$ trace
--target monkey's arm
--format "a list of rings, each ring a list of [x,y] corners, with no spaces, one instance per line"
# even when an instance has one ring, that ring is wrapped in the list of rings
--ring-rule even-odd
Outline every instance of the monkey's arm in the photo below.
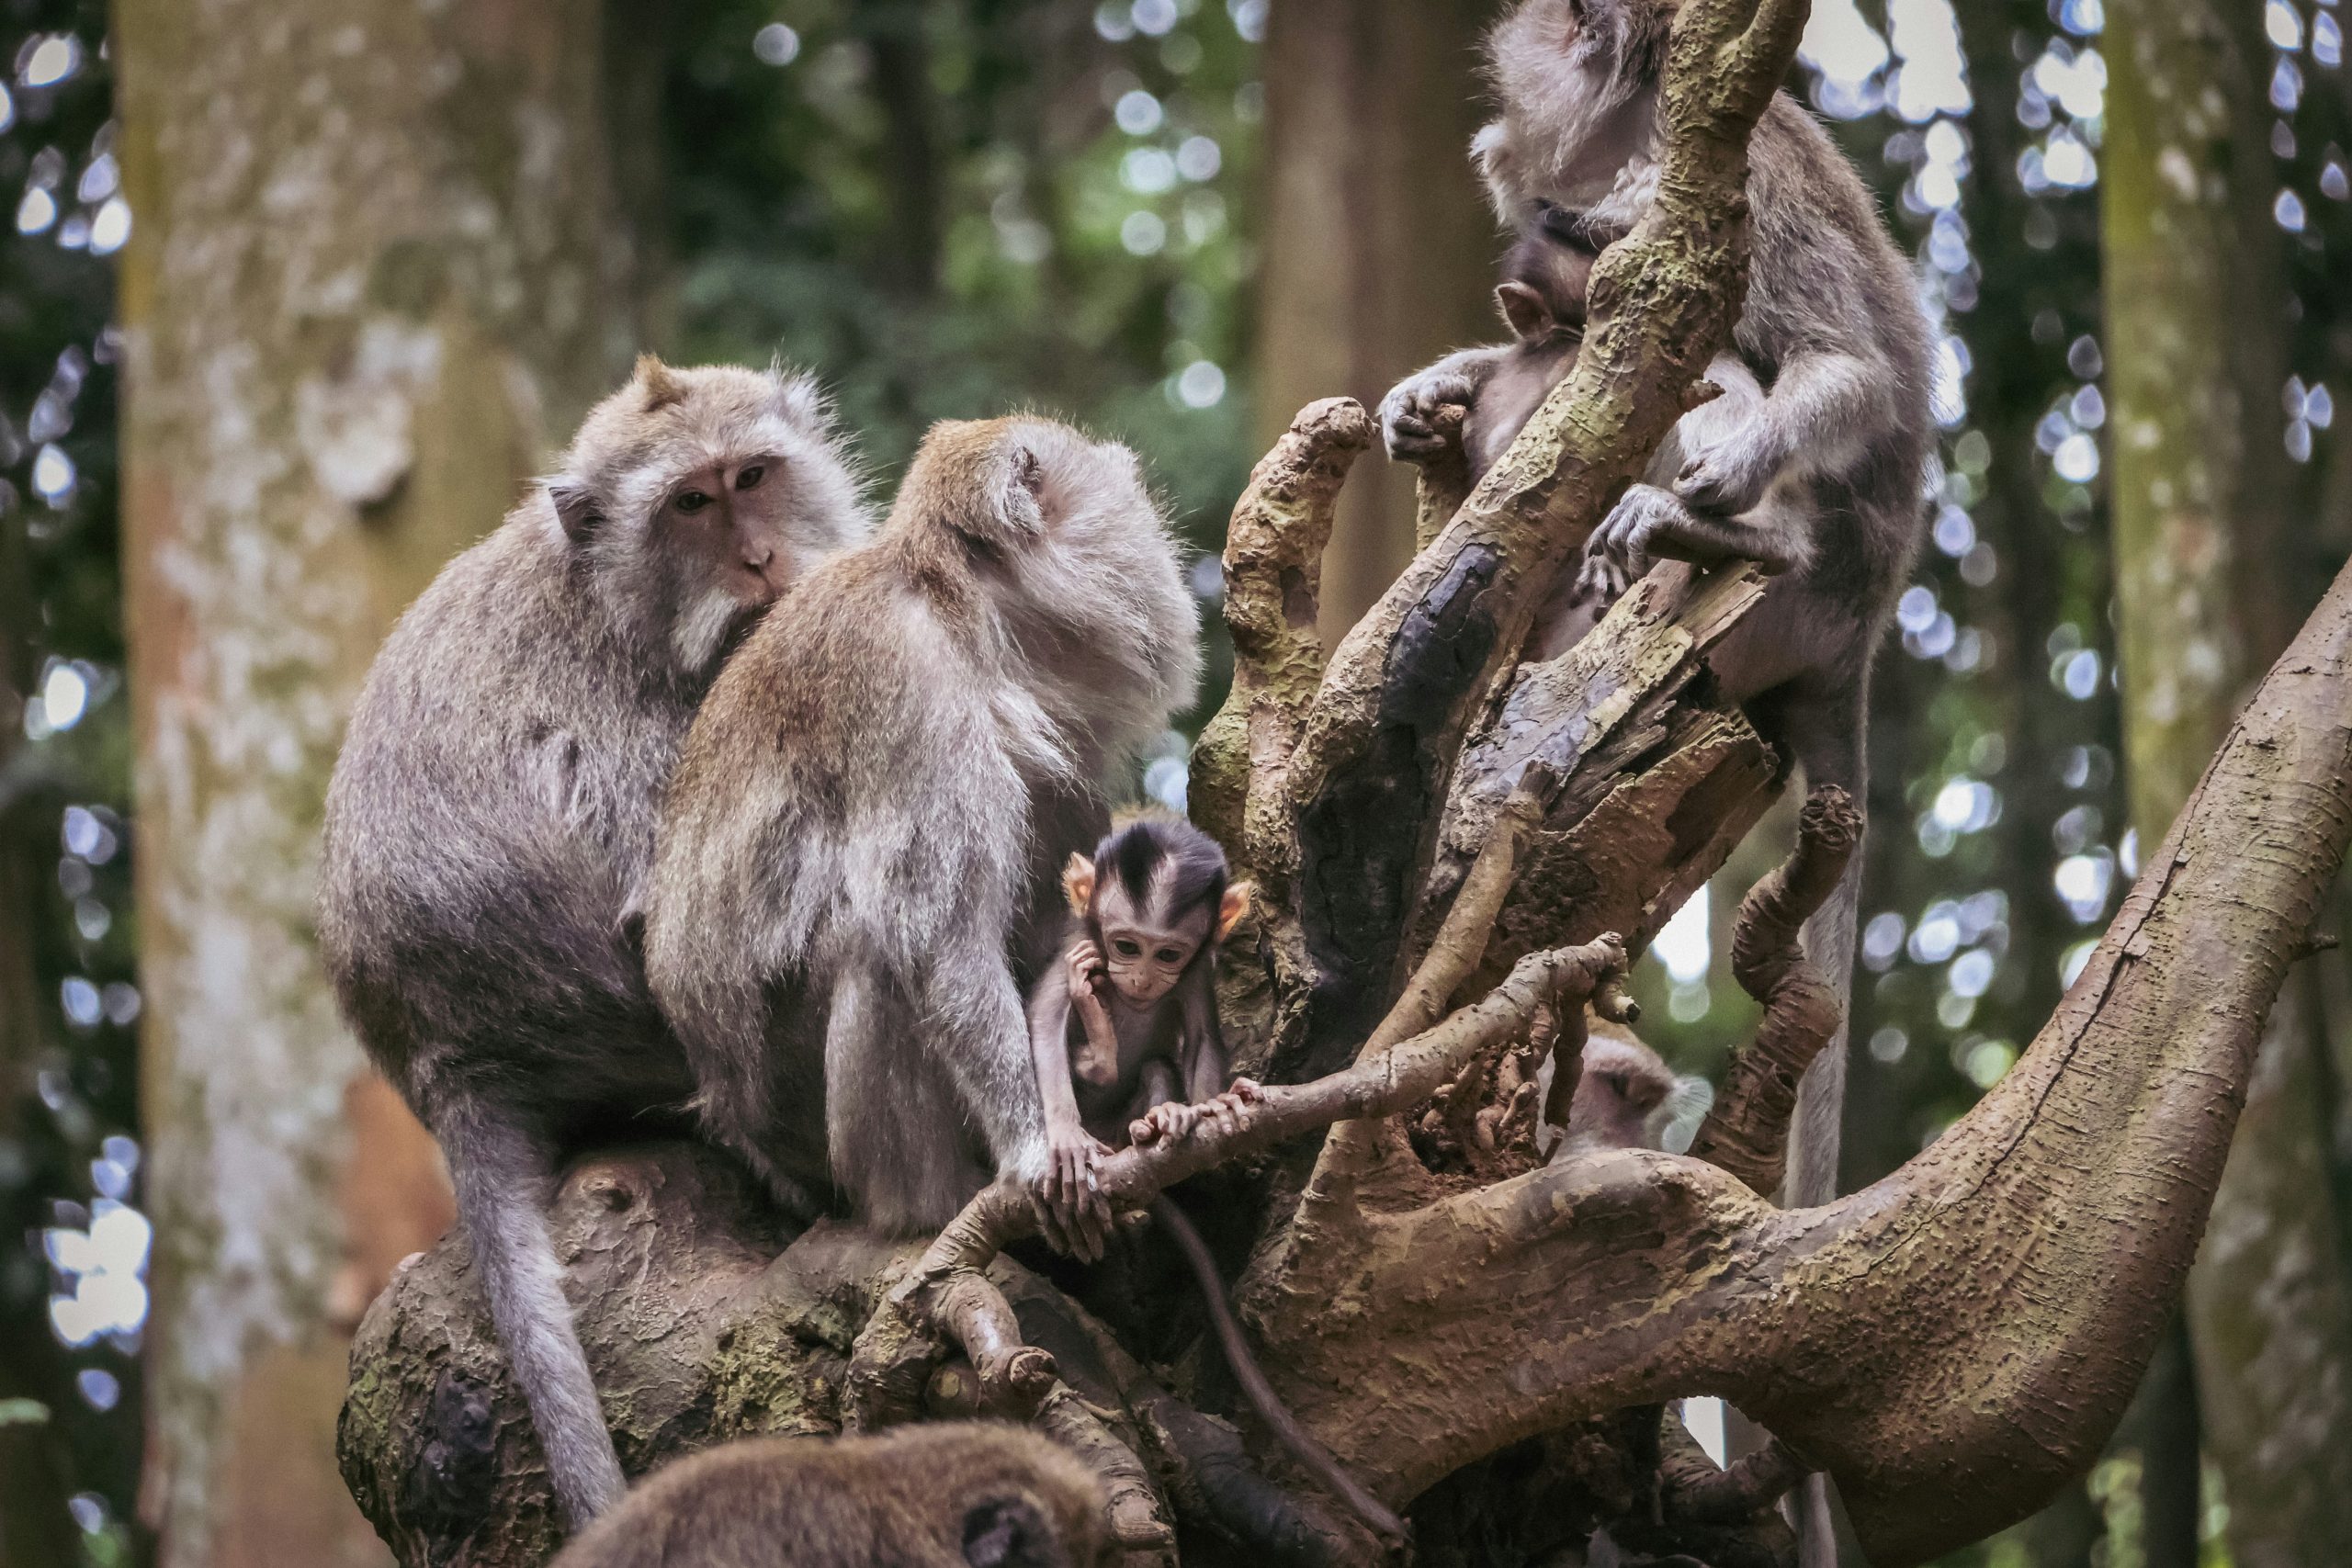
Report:
[[[1214,998],[1213,952],[1204,952],[1182,984],[1180,1021],[1182,1032],[1178,1056],[1184,1074],[1184,1098],[1194,1102],[1207,1101],[1226,1090],[1230,1067]]]
[[[1049,970],[1035,987],[1029,1014],[1032,1059],[1046,1123],[1046,1160],[1045,1173],[1033,1189],[1048,1244],[1089,1261],[1099,1260],[1105,1249],[1111,1219],[1108,1202],[1099,1192],[1094,1172],[1097,1161],[1111,1151],[1086,1130],[1076,1098],[1073,1077],[1069,987],[1060,971]]]
[[[1443,457],[1458,441],[1458,434],[1439,424],[1437,410],[1449,406],[1469,408],[1510,350],[1501,346],[1458,350],[1396,385],[1382,400],[1377,414],[1385,449],[1392,459],[1420,464]]]

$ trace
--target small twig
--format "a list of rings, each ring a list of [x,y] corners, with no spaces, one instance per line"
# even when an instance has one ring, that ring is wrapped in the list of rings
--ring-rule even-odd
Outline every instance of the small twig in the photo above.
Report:
[[[1766,1009],[1752,1042],[1734,1055],[1723,1091],[1693,1140],[1690,1154],[1730,1171],[1758,1193],[1770,1196],[1781,1183],[1789,1123],[1803,1073],[1838,1030],[1842,1016],[1836,987],[1803,954],[1802,925],[1835,892],[1859,843],[1862,824],[1854,804],[1842,789],[1827,785],[1812,793],[1801,813],[1797,843],[1788,861],[1759,882],[1745,900],[1734,933],[1732,964],[1735,978]]]

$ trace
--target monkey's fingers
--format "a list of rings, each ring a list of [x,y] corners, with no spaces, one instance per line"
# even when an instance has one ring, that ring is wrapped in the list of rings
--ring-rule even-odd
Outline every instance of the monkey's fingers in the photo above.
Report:
[[[1262,1086],[1255,1080],[1245,1077],[1240,1077],[1234,1079],[1226,1092],[1234,1097],[1242,1104],[1256,1103],[1263,1100],[1264,1094]]]

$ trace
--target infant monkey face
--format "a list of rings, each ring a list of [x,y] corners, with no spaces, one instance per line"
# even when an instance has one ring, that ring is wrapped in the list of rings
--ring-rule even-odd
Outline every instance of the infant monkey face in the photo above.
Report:
[[[1207,937],[1211,916],[1205,908],[1196,908],[1172,922],[1150,911],[1131,908],[1122,889],[1114,885],[1102,889],[1100,917],[1105,968],[1114,989],[1129,1004],[1143,1008],[1158,1002],[1172,990]]]

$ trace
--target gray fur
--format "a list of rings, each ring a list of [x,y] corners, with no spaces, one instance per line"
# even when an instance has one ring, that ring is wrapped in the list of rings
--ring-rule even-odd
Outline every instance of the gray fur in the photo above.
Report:
[[[1121,1560],[1098,1482],[1074,1457],[1047,1439],[1009,1425],[937,1422],[874,1438],[752,1439],[723,1445],[664,1467],[618,1509],[559,1555],[552,1568],[1107,1568]]]
[[[320,911],[321,947],[346,1017],[372,1059],[441,1141],[495,1324],[529,1402],[566,1518],[576,1528],[618,1497],[624,1485],[571,1323],[542,1217],[562,1152],[598,1131],[685,1104],[693,1080],[646,987],[631,927],[653,852],[655,802],[727,637],[755,609],[739,585],[719,597],[657,525],[662,503],[679,476],[731,453],[773,455],[785,525],[757,541],[792,570],[864,536],[867,525],[853,478],[807,382],[739,370],[672,370],[653,364],[593,412],[560,465],[488,537],[452,561],[396,626],[369,672],[328,791]],[[581,521],[568,531],[558,499]]]
[[[824,566],[730,660],[688,737],[662,825],[646,950],[652,988],[689,1054],[708,1132],[786,1183],[838,1189],[859,1217],[894,1232],[936,1230],[994,1173],[1030,1182],[1044,1173],[1045,1131],[1013,962],[1054,895],[1048,866],[1075,801],[1100,803],[1100,782],[1190,698],[1200,670],[1195,614],[1165,526],[1126,451],[1038,419],[935,426],[918,454],[888,522],[872,544]]]

